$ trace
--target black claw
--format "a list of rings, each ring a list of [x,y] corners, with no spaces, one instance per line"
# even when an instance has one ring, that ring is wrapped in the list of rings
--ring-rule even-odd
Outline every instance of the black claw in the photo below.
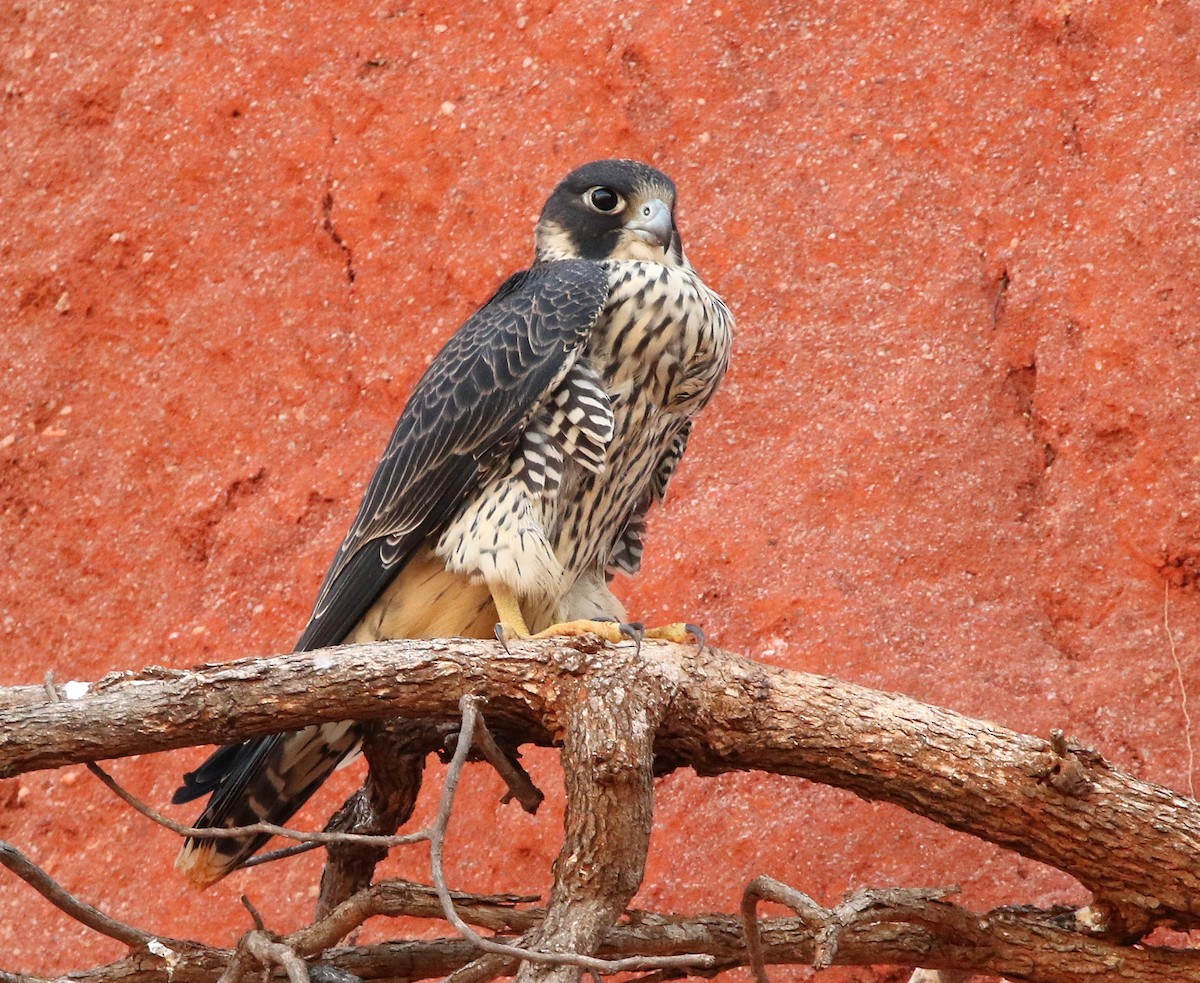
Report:
[[[707,647],[707,639],[705,631],[698,625],[691,623],[685,623],[684,628],[694,636],[697,641],[698,645],[697,655],[702,655]]]
[[[640,655],[641,644],[645,634],[645,627],[643,623],[639,622],[618,623],[618,629],[622,635],[634,641],[635,645],[635,655]]]
[[[494,627],[494,634],[496,638],[501,644],[507,654],[512,655],[507,644],[507,631],[503,622],[497,622]]]
[[[608,623],[619,623],[619,619],[613,616],[601,616],[597,616],[591,619],[597,622]]]

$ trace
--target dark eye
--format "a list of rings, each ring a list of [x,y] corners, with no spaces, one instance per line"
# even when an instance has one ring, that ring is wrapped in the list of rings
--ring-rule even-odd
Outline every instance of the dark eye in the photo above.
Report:
[[[611,189],[606,187],[595,187],[588,190],[584,196],[585,201],[594,209],[599,212],[609,214],[616,212],[623,206],[623,199]]]

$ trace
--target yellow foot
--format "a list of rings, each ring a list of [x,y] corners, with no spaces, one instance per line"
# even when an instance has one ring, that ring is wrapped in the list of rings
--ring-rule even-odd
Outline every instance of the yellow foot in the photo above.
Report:
[[[640,626],[623,625],[615,621],[605,621],[581,619],[552,625],[530,637],[543,638],[573,636],[592,634],[612,643],[616,643],[624,640],[641,638]]]
[[[580,619],[553,625],[535,634],[530,632],[516,597],[509,588],[499,585],[489,585],[500,622],[495,625],[495,636],[503,643],[510,639],[520,639],[580,636],[586,634],[595,635],[613,644],[632,639],[639,647],[643,638],[659,639],[683,644],[694,638],[702,652],[706,645],[706,636],[702,629],[691,623],[674,623],[649,629],[638,623],[619,623],[615,619],[605,620]]]
[[[499,620],[495,627],[495,636],[502,643],[506,643],[508,638],[527,639],[531,636],[516,596],[506,585],[489,585]]]
[[[503,620],[496,625],[496,637],[503,642],[512,639],[521,640],[579,636],[589,634],[595,635],[608,642],[617,643],[626,640],[640,641],[644,634],[640,625],[633,624],[627,625],[618,622],[580,619],[575,621],[559,623],[536,633],[530,633],[522,620],[515,625],[512,620]]]

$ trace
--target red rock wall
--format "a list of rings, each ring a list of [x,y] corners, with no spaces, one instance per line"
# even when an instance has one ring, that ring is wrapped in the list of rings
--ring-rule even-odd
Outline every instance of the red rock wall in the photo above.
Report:
[[[725,3],[492,2],[479,5],[187,3],[91,6],[17,0],[2,10],[0,462],[0,685],[81,677],[152,663],[180,666],[290,648],[408,389],[434,350],[506,273],[529,261],[531,224],[548,190],[572,165],[607,154],[647,158],[676,177],[688,253],[739,317],[735,367],[700,429],[654,534],[644,576],[622,589],[639,616],[698,619],[719,644],[786,665],[902,692],[1038,734],[1060,726],[1138,775],[1187,790],[1195,770],[1181,682],[1200,728],[1199,358],[1200,110],[1196,8],[1183,2]],[[884,806],[795,781],[677,774],[663,781],[644,907],[733,910],[748,878],[767,872],[830,902],[852,886],[963,884],[966,903],[1082,901],[1085,894],[1061,875]],[[236,897],[248,891],[275,929],[297,925],[311,901],[315,856],[236,876],[203,896],[185,891],[170,866],[176,840],[115,804],[80,768],[0,782],[0,831],[88,901],[151,930],[229,943],[249,922]],[[497,781],[480,767],[469,773],[456,821],[450,878],[461,889],[543,890],[559,832],[560,783],[553,755],[533,759],[552,806],[535,818],[496,804]],[[2,968],[52,973],[117,956],[121,949],[78,928],[10,879],[0,891]],[[197,751],[115,762],[113,772],[150,801],[164,804]],[[356,777],[342,772],[304,817],[319,823]],[[424,876],[420,854],[396,853],[389,871]],[[829,980],[883,980],[884,971],[831,971]]]

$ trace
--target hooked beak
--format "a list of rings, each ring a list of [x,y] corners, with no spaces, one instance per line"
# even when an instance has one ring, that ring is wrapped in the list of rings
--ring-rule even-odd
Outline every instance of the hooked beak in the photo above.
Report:
[[[625,224],[625,228],[647,242],[658,246],[665,251],[670,247],[674,230],[670,207],[658,197],[644,202],[638,207],[635,217]]]

